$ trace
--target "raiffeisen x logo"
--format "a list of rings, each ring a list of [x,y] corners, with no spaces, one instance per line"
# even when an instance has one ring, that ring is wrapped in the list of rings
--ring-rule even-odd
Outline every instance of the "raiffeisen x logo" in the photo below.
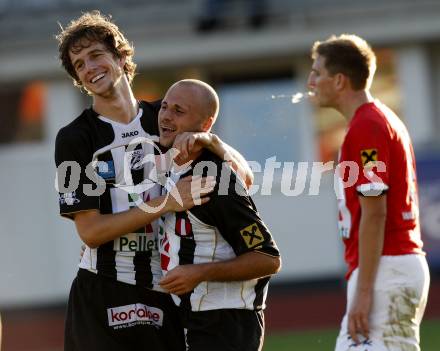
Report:
[[[263,242],[264,240],[263,234],[261,232],[256,222],[244,228],[240,231],[240,233],[245,242],[246,246],[249,248],[253,248],[257,246]]]
[[[162,153],[161,149],[153,140],[143,137],[137,137],[130,142],[125,151],[123,172],[124,184],[116,184],[115,186],[125,191],[130,194],[139,194],[135,202],[138,207],[145,212],[150,213],[156,213],[163,209],[168,200],[169,196],[173,197],[179,205],[183,205],[182,199],[177,189],[176,184],[169,176],[171,169],[175,172],[187,169],[191,163],[191,160],[182,165],[177,165],[173,159],[181,152],[174,148],[169,149],[166,153]],[[157,185],[160,185],[168,190],[163,201],[157,206],[151,206],[144,202],[142,194],[149,191]],[[133,183],[132,169],[144,169],[145,178],[141,183],[135,184]],[[142,159],[138,158],[134,162],[132,157],[138,157],[139,153],[138,145],[141,145],[144,155]]]

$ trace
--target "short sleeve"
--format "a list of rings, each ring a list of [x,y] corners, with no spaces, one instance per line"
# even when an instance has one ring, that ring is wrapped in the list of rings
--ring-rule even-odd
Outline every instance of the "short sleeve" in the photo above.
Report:
[[[201,220],[216,227],[224,238],[232,247],[236,255],[240,255],[252,251],[258,251],[276,257],[280,255],[276,245],[269,230],[260,217],[252,200],[245,189],[243,184],[237,177],[234,171],[232,171],[227,163],[223,162],[224,167],[228,167],[230,172],[219,172],[217,179],[217,184],[213,194],[210,195],[210,201],[204,205],[200,207],[201,212],[197,213],[196,207],[194,214],[198,217],[202,215]],[[225,177],[230,176],[228,181],[229,185],[227,191],[222,191],[222,183],[225,179],[220,180],[220,176]],[[201,209],[205,206],[205,210]]]
[[[93,151],[90,144],[84,136],[79,132],[62,128],[57,135],[55,146],[56,179],[56,184],[59,195],[59,206],[61,215],[73,219],[73,214],[77,212],[94,209],[99,209],[99,196],[95,194],[87,193],[89,188],[95,186],[94,181],[88,178],[86,172],[86,168],[92,160]]]
[[[358,173],[356,179],[346,179],[346,182],[353,185],[360,196],[377,196],[382,194],[388,190],[389,186],[390,150],[390,144],[391,138],[390,133],[385,124],[375,120],[365,118],[354,125],[349,131],[344,143],[345,155],[344,160],[353,163],[353,168],[350,167],[350,171],[348,177],[353,177]],[[353,169],[357,168],[357,172]]]

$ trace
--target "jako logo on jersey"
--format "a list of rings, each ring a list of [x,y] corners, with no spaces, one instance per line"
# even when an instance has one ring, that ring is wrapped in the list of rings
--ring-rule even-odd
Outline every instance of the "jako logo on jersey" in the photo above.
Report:
[[[149,324],[153,325],[157,327],[161,327],[163,323],[163,310],[143,304],[138,303],[136,304],[128,305],[112,308],[107,308],[109,326],[116,326],[126,324],[136,325],[137,324]]]
[[[137,131],[133,131],[129,132],[123,132],[122,134],[122,138],[133,137],[138,135],[140,133]]]

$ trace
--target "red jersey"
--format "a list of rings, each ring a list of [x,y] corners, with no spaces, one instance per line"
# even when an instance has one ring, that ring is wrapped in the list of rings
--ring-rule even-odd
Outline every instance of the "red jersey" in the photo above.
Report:
[[[358,240],[361,212],[359,196],[377,196],[386,192],[387,196],[387,214],[382,255],[400,255],[418,253],[423,253],[419,222],[418,195],[415,160],[413,149],[407,129],[398,117],[388,107],[376,101],[371,103],[366,103],[358,108],[349,125],[340,153],[339,166],[339,191],[338,196],[339,218],[338,226],[345,245],[345,259],[348,265],[347,280],[359,262]]]

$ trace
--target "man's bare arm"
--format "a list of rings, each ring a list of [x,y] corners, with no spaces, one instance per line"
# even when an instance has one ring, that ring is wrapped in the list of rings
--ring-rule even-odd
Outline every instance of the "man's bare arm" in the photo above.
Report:
[[[359,342],[357,334],[361,334],[368,338],[369,328],[369,316],[372,304],[374,285],[379,262],[383,249],[385,225],[386,221],[387,209],[386,203],[387,199],[386,195],[374,197],[359,197],[361,208],[361,217],[359,229],[359,271],[354,301],[348,315],[348,323],[349,333],[355,342]]]
[[[207,177],[205,182],[196,181],[191,183],[192,177],[186,177],[179,181],[175,188],[181,199],[181,203],[172,195],[173,191],[167,196],[161,196],[145,203],[149,208],[145,211],[138,207],[118,213],[112,214],[102,214],[97,210],[90,210],[76,213],[74,219],[76,227],[80,237],[85,244],[91,248],[95,248],[103,244],[135,230],[153,221],[166,212],[176,212],[191,208],[196,204],[202,204],[208,202],[210,197],[200,197],[213,190],[215,182],[211,177]]]
[[[160,283],[163,288],[173,294],[180,295],[193,290],[199,284],[204,281],[237,281],[255,279],[271,275],[277,273],[281,267],[281,258],[268,255],[256,251],[246,253],[230,260],[216,262],[184,265],[178,266],[167,273]]]

